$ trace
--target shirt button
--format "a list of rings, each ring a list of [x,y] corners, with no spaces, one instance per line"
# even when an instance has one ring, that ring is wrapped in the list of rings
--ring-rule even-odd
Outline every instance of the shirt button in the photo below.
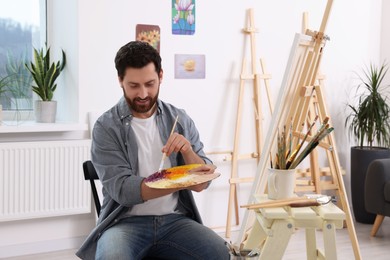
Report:
[[[127,127],[129,124],[127,121],[126,123]]]

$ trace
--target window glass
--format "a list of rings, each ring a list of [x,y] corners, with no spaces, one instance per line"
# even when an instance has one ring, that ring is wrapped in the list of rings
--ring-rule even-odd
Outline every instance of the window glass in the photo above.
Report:
[[[33,96],[31,86],[33,80],[30,74],[25,67],[25,63],[31,61],[33,54],[33,48],[41,48],[46,41],[46,0],[0,0],[0,95],[0,100],[3,111],[15,114],[19,112],[32,111],[33,107]],[[14,115],[14,120],[19,117]]]

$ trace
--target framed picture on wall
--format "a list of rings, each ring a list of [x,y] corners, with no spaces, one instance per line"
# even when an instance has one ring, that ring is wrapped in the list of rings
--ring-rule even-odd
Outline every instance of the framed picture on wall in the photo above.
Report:
[[[140,41],[147,42],[152,46],[159,52],[160,52],[160,27],[156,25],[137,24],[136,27],[136,40]]]
[[[193,35],[195,32],[195,0],[172,0],[172,34],[177,35]]]
[[[205,55],[182,54],[175,54],[175,78],[178,79],[204,79],[205,77]]]

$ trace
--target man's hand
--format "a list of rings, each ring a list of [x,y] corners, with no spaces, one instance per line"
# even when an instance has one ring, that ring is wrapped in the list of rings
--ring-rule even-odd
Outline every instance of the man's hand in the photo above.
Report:
[[[203,164],[204,162],[202,158],[201,158],[193,151],[191,143],[182,135],[178,133],[173,133],[169,138],[166,143],[162,150],[163,154],[165,152],[168,157],[172,152],[180,153],[178,152],[180,152],[183,157],[185,164]]]
[[[203,183],[196,185],[188,187],[189,190],[197,192],[200,192],[207,188],[210,183],[211,182],[205,182],[207,183]]]
[[[180,152],[184,155],[189,152],[193,152],[192,151],[191,143],[182,135],[177,133],[173,133],[169,138],[166,143],[162,150],[163,154],[164,152],[169,156],[172,152],[176,152],[176,153]]]

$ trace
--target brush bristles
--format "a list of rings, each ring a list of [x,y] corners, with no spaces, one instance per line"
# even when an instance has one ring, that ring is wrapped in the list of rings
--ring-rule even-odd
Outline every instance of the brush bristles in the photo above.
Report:
[[[329,117],[327,117],[323,120],[322,124],[316,133],[311,139],[306,146],[301,152],[301,150],[305,142],[309,136],[319,116],[316,116],[314,120],[310,126],[309,126],[308,130],[300,142],[299,141],[293,150],[292,145],[292,123],[289,128],[289,133],[286,133],[286,127],[285,125],[281,134],[278,133],[277,143],[277,152],[275,158],[275,162],[271,162],[271,167],[278,169],[295,169],[306,157],[310,152],[314,150],[323,138],[324,138],[334,130],[334,128],[329,126]],[[288,139],[285,138],[288,136]]]

